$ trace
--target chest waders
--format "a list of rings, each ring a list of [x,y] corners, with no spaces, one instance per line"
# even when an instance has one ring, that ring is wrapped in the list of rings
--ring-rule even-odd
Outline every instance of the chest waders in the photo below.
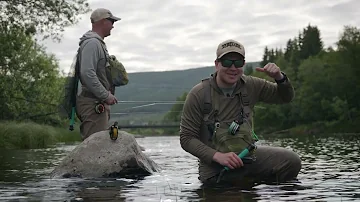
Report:
[[[75,74],[71,81],[69,90],[67,97],[64,99],[68,100],[68,106],[62,106],[66,107],[71,109],[65,111],[71,111],[67,114],[70,121],[69,130],[72,131],[74,130],[75,119],[76,109],[76,99],[78,92],[78,84],[80,80],[80,73],[81,47],[79,47],[77,51],[76,57],[75,70],[74,68]],[[110,83],[111,87],[110,92],[115,95],[115,89],[113,81],[111,64],[109,59],[110,57],[105,47],[101,43],[101,46],[104,52],[105,58],[105,70],[107,79]],[[119,129],[118,122],[116,122],[109,128],[109,135],[111,140],[116,140],[119,135]],[[105,107],[104,103],[99,101],[95,101],[94,105],[94,109],[97,114],[105,113]],[[126,78],[124,77],[125,81],[120,85],[126,85],[128,82],[127,74],[125,70],[123,66],[122,67],[126,73],[122,72],[124,74],[126,74]],[[116,60],[115,56],[113,60]]]
[[[251,109],[249,105],[249,98],[245,87],[243,86],[240,90],[240,95],[237,95],[241,106],[240,114],[234,119],[219,120],[218,117],[220,101],[215,91],[210,84],[211,78],[203,79],[204,91],[204,121],[209,131],[209,139],[216,150],[223,153],[234,152],[241,158],[243,162],[251,162],[256,160],[255,152],[256,148],[255,142],[259,140],[253,130],[249,120],[251,117]],[[219,182],[225,171],[230,170],[226,166],[220,173],[217,182]]]

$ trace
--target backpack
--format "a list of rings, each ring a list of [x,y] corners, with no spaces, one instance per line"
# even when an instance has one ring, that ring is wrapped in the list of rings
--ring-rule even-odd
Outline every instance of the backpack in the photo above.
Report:
[[[73,126],[75,121],[76,105],[76,97],[78,90],[79,75],[80,67],[80,61],[79,57],[80,47],[79,47],[70,68],[70,71],[68,75],[65,79],[64,87],[63,90],[62,95],[59,106],[59,111],[60,117],[70,119],[70,123],[69,130],[74,130]]]
[[[110,55],[109,57],[109,61],[111,69],[111,73],[112,83],[114,87],[120,86],[127,85],[129,81],[128,75],[125,68],[121,62],[117,60],[117,59],[114,55]]]

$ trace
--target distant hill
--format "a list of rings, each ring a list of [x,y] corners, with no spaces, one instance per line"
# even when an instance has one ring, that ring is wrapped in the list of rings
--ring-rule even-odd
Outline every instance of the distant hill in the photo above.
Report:
[[[115,94],[118,99],[124,101],[174,101],[185,92],[187,92],[202,79],[207,77],[214,72],[215,68],[213,65],[209,67],[204,67],[184,70],[180,70],[156,72],[147,72],[129,73],[129,81],[128,85],[122,87],[118,87]],[[157,112],[162,114],[169,110],[173,105],[158,105],[136,108],[131,108],[141,105],[148,104],[150,103],[124,104],[122,103],[112,107],[112,113],[129,112],[135,112],[139,113],[148,112],[152,113]],[[255,67],[260,63],[256,62],[246,64]]]

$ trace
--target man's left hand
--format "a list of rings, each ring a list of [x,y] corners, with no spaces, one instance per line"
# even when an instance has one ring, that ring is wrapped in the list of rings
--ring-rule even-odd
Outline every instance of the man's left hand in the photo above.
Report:
[[[270,63],[266,64],[263,68],[257,67],[256,69],[257,71],[266,73],[266,74],[276,80],[281,80],[284,76],[281,72],[279,67],[274,63]]]

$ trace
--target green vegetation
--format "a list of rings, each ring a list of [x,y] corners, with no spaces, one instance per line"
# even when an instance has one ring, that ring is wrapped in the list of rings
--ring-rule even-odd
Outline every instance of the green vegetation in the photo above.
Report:
[[[11,149],[19,148],[24,149],[29,149],[44,148],[52,146],[59,142],[65,142],[63,143],[81,141],[80,134],[78,130],[72,132],[64,128],[57,128],[47,125],[43,124],[39,124],[32,122],[0,122],[0,148]]]
[[[0,2],[1,10],[3,14],[0,20],[0,101],[0,111],[2,112],[0,116],[0,148],[36,148],[49,146],[57,141],[73,141],[80,137],[78,132],[67,133],[64,123],[67,121],[60,118],[57,107],[61,98],[61,94],[65,79],[60,74],[58,62],[54,56],[46,53],[45,48],[37,42],[36,37],[41,35],[45,38],[50,38],[54,40],[60,41],[61,34],[64,28],[77,22],[77,16],[89,11],[88,3],[84,0],[54,1],[56,0],[42,1],[33,0],[23,1],[13,1],[5,0]]]
[[[284,54],[281,50],[275,51],[273,49],[270,51],[265,50],[263,64],[270,62],[275,62],[286,72],[293,83],[296,91],[296,96],[293,102],[287,105],[272,105],[260,104],[267,109],[265,114],[261,109],[257,109],[255,118],[256,128],[263,131],[272,131],[281,130],[289,128],[301,129],[304,133],[339,132],[359,132],[359,125],[360,105],[358,101],[360,98],[360,83],[356,80],[360,75],[359,66],[360,62],[359,58],[360,50],[360,30],[355,27],[345,26],[338,40],[336,49],[331,47],[324,49],[318,28],[315,26],[308,25],[295,39],[288,40]]]
[[[34,0],[19,1],[9,0],[1,0],[0,3],[2,14],[0,21],[2,28],[7,27],[8,30],[14,30],[22,29],[27,35],[42,34],[44,38],[50,37],[53,39],[60,41],[61,35],[65,28],[78,22],[77,16],[89,12],[89,5],[86,0],[68,0],[64,1],[54,0],[48,0],[44,1]]]

